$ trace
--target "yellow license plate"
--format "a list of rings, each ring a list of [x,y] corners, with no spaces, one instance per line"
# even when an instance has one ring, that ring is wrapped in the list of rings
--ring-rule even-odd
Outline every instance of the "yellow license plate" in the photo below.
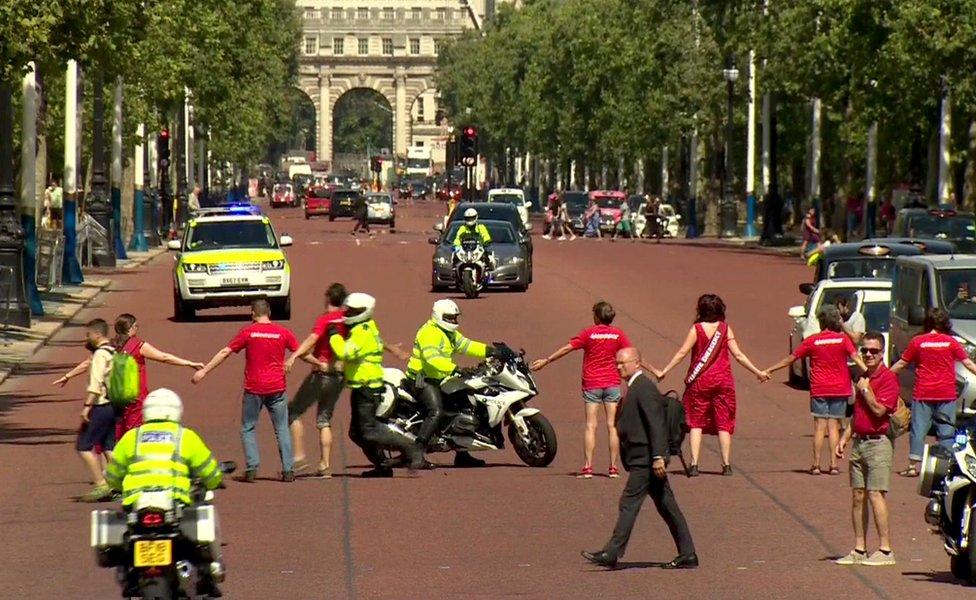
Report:
[[[158,541],[136,541],[134,547],[134,567],[164,566],[172,564],[172,540],[160,540]]]

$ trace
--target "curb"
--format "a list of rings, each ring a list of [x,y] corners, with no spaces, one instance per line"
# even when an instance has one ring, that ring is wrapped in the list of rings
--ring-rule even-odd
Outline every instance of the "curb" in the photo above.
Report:
[[[16,371],[18,366],[34,355],[79,314],[83,310],[89,306],[94,300],[111,287],[113,281],[110,277],[105,279],[89,280],[82,284],[82,288],[94,288],[91,294],[85,297],[86,290],[74,298],[79,302],[65,303],[70,307],[67,312],[58,316],[58,320],[51,329],[36,340],[20,355],[14,355],[4,359],[9,365],[0,366],[0,386]],[[131,269],[147,263],[167,251],[165,246],[160,248],[154,248],[145,255],[132,259],[118,268],[122,269]],[[111,272],[97,274],[110,276]]]
[[[747,240],[724,240],[716,238],[698,238],[694,240],[679,238],[665,238],[662,243],[679,246],[724,249],[751,251],[776,256],[799,256],[799,244],[783,246],[762,246],[757,241]]]

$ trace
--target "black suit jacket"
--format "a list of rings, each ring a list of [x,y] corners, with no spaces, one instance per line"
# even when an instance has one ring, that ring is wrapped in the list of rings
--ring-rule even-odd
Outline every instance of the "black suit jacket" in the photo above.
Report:
[[[641,373],[633,382],[618,409],[616,417],[616,427],[621,449],[621,457],[624,468],[628,470],[635,466],[650,466],[654,457],[668,458],[668,441],[665,402],[655,383]]]

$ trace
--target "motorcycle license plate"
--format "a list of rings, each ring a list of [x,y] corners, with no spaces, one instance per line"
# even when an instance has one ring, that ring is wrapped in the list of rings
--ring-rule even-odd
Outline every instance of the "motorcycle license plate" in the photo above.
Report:
[[[172,564],[172,540],[145,540],[143,541],[136,541],[134,545],[134,553],[133,566],[138,567],[166,566]]]
[[[221,278],[221,285],[226,286],[232,286],[237,285],[248,284],[248,278]]]

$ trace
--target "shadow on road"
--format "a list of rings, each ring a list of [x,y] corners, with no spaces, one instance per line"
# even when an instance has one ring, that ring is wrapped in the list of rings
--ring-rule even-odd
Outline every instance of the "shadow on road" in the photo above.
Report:
[[[961,588],[966,588],[965,583],[958,579],[947,571],[929,571],[925,572],[902,572],[902,575],[908,577],[914,581],[948,584],[951,584]]]
[[[202,315],[198,315],[191,321],[198,323],[210,323],[233,322],[249,322],[251,319],[249,312],[245,313],[232,313],[224,314]],[[168,321],[175,323],[184,322],[172,316],[167,318]]]
[[[22,445],[26,446],[39,445],[56,445],[69,444],[76,434],[76,430],[60,428],[24,428],[0,426],[0,445]],[[59,439],[41,439],[43,438],[61,438]]]

